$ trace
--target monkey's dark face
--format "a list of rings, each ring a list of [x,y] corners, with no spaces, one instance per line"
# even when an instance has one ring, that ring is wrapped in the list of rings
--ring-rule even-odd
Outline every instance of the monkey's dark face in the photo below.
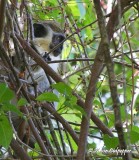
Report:
[[[44,25],[39,23],[35,23],[34,26],[34,32],[35,40],[34,40],[36,48],[37,48],[39,52],[49,52],[54,49],[53,53],[52,51],[53,56],[57,57],[60,53],[61,54],[63,47],[63,43],[62,43],[65,38],[64,34],[63,33],[59,33],[55,32],[51,29],[49,25]],[[58,48],[57,46],[58,44]]]
[[[50,45],[50,49],[53,49],[55,46],[56,48],[53,52],[54,56],[58,56],[62,51],[63,47],[63,43],[62,43],[65,38],[66,37],[62,35],[64,34],[57,33],[54,33],[52,39],[52,43]],[[57,47],[56,47],[59,43],[60,45]]]

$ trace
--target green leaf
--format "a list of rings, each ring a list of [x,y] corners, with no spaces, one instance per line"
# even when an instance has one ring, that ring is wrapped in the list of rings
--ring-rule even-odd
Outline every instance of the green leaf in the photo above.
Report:
[[[1,103],[9,101],[14,97],[14,95],[13,91],[9,89],[7,85],[3,83],[1,83],[0,86],[0,101]]]
[[[67,133],[65,134],[65,132],[63,132],[64,134],[64,140],[68,145],[69,142],[69,140],[72,145],[74,151],[77,152],[78,147],[77,146],[77,145],[73,139],[70,135],[71,134]],[[67,134],[68,134],[69,139],[67,139]],[[59,134],[58,135],[59,137]]]
[[[73,108],[74,104],[75,106],[77,102],[77,98],[74,96],[65,96],[65,100],[64,105],[68,107]]]
[[[65,95],[73,93],[72,92],[72,90],[69,86],[62,82],[58,82],[60,83],[53,84],[52,87],[58,91],[60,93]]]
[[[59,102],[59,100],[57,96],[58,95],[53,94],[55,93],[50,92],[46,92],[44,93],[43,93],[36,98],[36,100],[41,101],[55,102]]]
[[[134,131],[131,131],[130,135],[131,141],[132,145],[133,144],[139,141],[139,133]]]
[[[103,138],[105,144],[107,148],[107,149],[116,148],[118,145],[118,137],[109,137],[108,135],[104,135]]]
[[[80,14],[79,10],[77,6],[77,3],[74,1],[70,2],[72,3],[67,3],[67,6],[70,8],[73,15],[73,16],[78,17],[80,16]]]
[[[28,104],[26,103],[28,103],[26,99],[22,98],[21,97],[17,103],[17,106],[23,106]]]
[[[69,81],[74,84],[78,84],[79,82],[80,76],[78,75],[74,75],[70,77],[69,76]]]
[[[106,113],[106,115],[108,118],[109,119],[108,126],[110,128],[114,126],[114,120],[115,122],[114,114],[112,112],[108,113],[110,112]]]
[[[77,105],[74,105],[73,108],[78,111],[82,113],[82,115],[87,116],[85,110],[81,107]]]
[[[133,130],[130,132],[130,134],[128,138],[128,134],[126,132],[125,135],[126,139],[129,139],[130,136],[130,140],[132,144],[134,144],[139,141],[139,135],[138,137],[139,134],[137,130],[137,132]]]
[[[139,133],[139,127],[135,126],[132,126],[132,131],[134,131],[138,133]]]
[[[82,115],[86,116],[86,114],[85,110],[81,107],[77,105],[77,97],[76,97],[72,95],[73,96],[65,96],[66,99],[65,100],[64,105],[67,107],[72,108],[70,109],[78,111],[82,113]]]
[[[61,95],[59,95],[59,102],[57,108],[56,108],[59,113],[64,113],[62,112],[63,108],[63,105],[65,101],[65,96]],[[61,109],[62,109],[62,110],[61,111]],[[64,110],[65,110],[65,109],[64,108]]]
[[[70,95],[69,100],[72,105],[77,103],[77,97],[73,96],[71,96]]]
[[[15,106],[14,105],[7,102],[8,103],[4,103],[2,106],[2,110],[6,112],[10,111],[15,113],[20,116],[23,116],[22,112],[20,112],[20,110]]]
[[[13,136],[13,134],[12,129],[7,117],[1,114],[0,115],[0,145],[1,145],[6,148],[8,148]]]
[[[125,108],[124,106],[121,106],[120,109],[122,119],[125,120],[126,117]]]

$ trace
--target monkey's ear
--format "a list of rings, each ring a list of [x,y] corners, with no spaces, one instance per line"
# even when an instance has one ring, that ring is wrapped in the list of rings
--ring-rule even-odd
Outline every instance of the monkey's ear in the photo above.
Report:
[[[45,37],[47,34],[47,30],[43,24],[38,23],[34,23],[33,25],[34,29],[34,36],[39,38],[40,37]]]

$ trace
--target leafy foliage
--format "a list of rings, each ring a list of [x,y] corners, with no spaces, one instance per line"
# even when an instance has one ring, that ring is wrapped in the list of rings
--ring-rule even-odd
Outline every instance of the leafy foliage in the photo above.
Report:
[[[0,138],[1,136],[0,141],[0,145],[1,145],[6,148],[8,148],[13,136],[13,133],[12,128],[7,116],[6,117],[6,113],[8,113],[8,111],[14,112],[19,115],[21,116],[23,114],[16,108],[17,107],[11,104],[11,100],[14,98],[14,94],[12,90],[10,90],[8,86],[6,84],[2,83],[0,85]]]
[[[59,100],[57,96],[53,93],[49,92],[44,93],[46,92],[43,93],[36,98],[36,100],[41,101],[55,102],[58,102]]]
[[[6,148],[8,148],[9,145],[12,139],[13,135],[12,129],[7,117],[1,113],[0,114],[0,137],[3,137],[1,138],[0,139],[0,145],[1,145]]]

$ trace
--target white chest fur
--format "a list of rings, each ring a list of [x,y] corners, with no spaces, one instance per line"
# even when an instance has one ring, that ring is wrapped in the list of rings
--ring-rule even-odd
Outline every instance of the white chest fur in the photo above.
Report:
[[[31,67],[31,72],[34,80],[37,82],[37,89],[39,92],[43,92],[48,90],[50,87],[50,83],[48,77],[42,68],[38,65],[34,66]],[[58,73],[58,71],[59,63],[50,63],[49,65],[54,71]],[[58,56],[56,57],[50,54],[49,56],[51,59],[51,61],[58,60],[60,60],[60,56]],[[33,95],[34,91],[33,87],[30,87],[30,91]],[[30,76],[28,79],[29,84],[30,83],[32,83],[32,80]],[[53,82],[52,78],[51,81]]]

